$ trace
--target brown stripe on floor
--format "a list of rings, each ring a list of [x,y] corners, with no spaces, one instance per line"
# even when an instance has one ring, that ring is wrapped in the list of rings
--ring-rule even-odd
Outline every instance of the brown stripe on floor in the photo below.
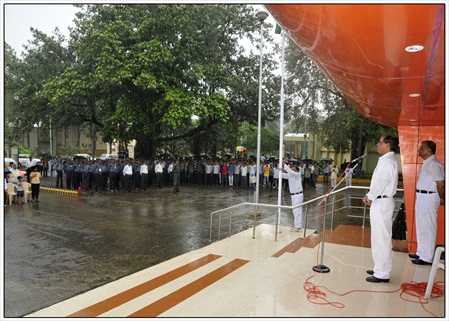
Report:
[[[326,230],[325,239],[325,243],[329,243],[342,245],[355,246],[367,248],[371,248],[371,231],[369,227],[365,227],[348,225],[340,225],[332,231],[330,230]],[[286,252],[294,253],[302,247],[313,248],[322,241],[322,232],[310,235],[305,238],[298,238],[271,256],[277,258]],[[394,251],[403,252],[407,252],[408,250],[407,240],[392,240],[393,248]]]
[[[148,281],[97,303],[70,315],[67,317],[95,317],[142,295],[172,281],[221,257],[218,255],[210,254],[205,256],[166,273]]]
[[[195,281],[170,294],[132,314],[128,317],[155,317],[175,306],[190,297],[236,270],[250,261],[240,259],[236,259],[215,270]]]

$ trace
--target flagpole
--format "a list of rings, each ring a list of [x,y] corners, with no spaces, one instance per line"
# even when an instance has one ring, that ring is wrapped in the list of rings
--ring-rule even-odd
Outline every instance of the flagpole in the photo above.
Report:
[[[282,205],[282,167],[283,157],[282,159],[283,153],[283,140],[284,118],[284,60],[285,38],[285,33],[281,28],[282,40],[282,45],[281,68],[281,83],[280,106],[280,121],[279,126],[280,130],[279,147],[279,162],[278,167],[279,167],[278,190],[278,206]],[[281,209],[279,206],[278,210],[277,227],[276,225],[275,241],[277,241],[277,236],[280,231],[280,225]],[[276,32],[278,29],[278,25],[276,25]]]

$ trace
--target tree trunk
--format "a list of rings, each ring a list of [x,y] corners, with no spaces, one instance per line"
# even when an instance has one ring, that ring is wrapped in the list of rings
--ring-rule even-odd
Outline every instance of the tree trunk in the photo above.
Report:
[[[96,139],[95,124],[92,123],[91,126],[91,132],[92,148],[92,157],[95,157],[96,153]]]
[[[135,149],[135,158],[153,159],[152,158],[157,155],[155,155],[155,144],[154,140],[150,139],[142,139],[137,142]]]

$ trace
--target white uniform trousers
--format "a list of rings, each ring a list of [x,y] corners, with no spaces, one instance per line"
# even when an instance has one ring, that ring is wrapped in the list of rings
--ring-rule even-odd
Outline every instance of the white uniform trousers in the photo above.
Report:
[[[392,219],[395,205],[393,198],[382,198],[373,200],[370,208],[371,242],[372,257],[374,264],[374,277],[382,279],[389,279],[392,266]]]
[[[303,206],[293,209],[294,221],[294,227],[297,228],[302,228],[302,220]],[[301,194],[291,195],[292,205],[293,206],[295,206],[303,203],[303,197],[304,197],[303,193],[299,193]]]
[[[437,223],[438,209],[440,205],[440,198],[438,193],[428,194],[420,193],[416,193],[415,213],[416,219],[416,223],[417,241],[418,245],[416,254],[418,255],[421,260],[432,263],[435,250],[437,231]]]

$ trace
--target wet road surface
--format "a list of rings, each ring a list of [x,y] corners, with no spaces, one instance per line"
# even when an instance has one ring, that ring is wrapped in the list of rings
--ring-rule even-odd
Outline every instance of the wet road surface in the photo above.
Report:
[[[88,196],[79,197],[40,191],[40,203],[20,205],[16,204],[4,206],[4,317],[20,317],[112,281],[209,244],[210,212],[244,202],[254,202],[254,192],[246,188],[190,185],[181,187],[181,192],[174,194],[171,187],[159,189],[153,186],[150,190],[130,193],[116,192],[106,192]],[[260,203],[277,204],[277,189],[261,189],[259,199]],[[305,189],[305,200],[325,194],[324,185],[319,183],[316,189]],[[55,178],[43,178],[41,186],[54,187]],[[292,224],[292,215],[288,215],[286,224]],[[283,205],[291,205],[290,196]]]

